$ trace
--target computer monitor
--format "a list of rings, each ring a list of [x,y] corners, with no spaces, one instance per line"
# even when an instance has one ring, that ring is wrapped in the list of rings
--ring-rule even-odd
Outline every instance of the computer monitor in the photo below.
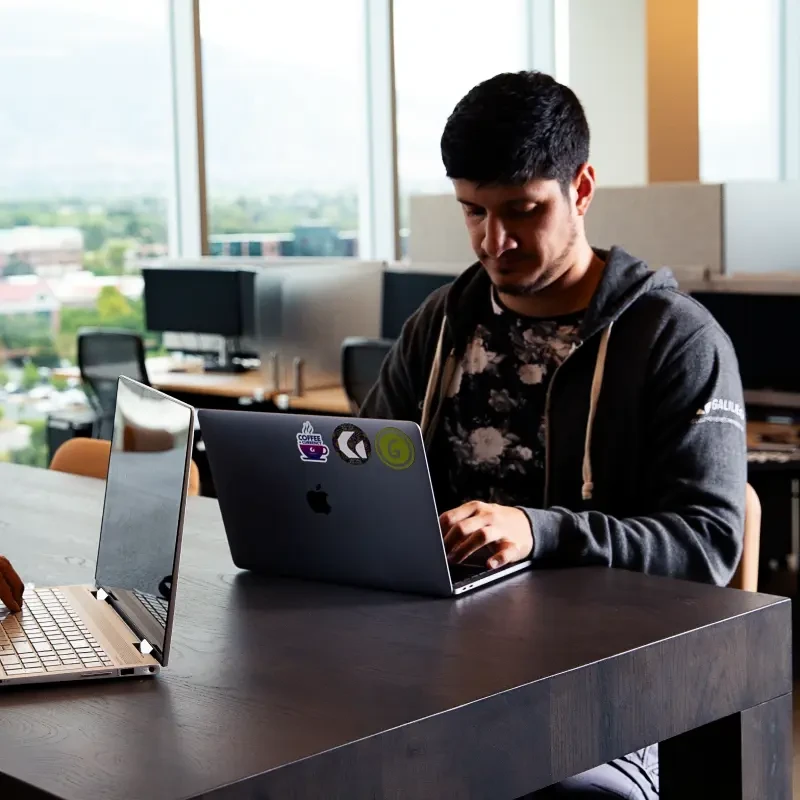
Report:
[[[156,332],[214,334],[227,338],[237,338],[252,335],[255,331],[255,306],[254,295],[255,271],[251,269],[217,267],[189,268],[149,268],[143,268],[146,329]]]
[[[429,295],[441,286],[454,281],[457,276],[450,274],[418,271],[411,270],[386,270],[383,275],[383,288],[381,338],[398,339],[404,323],[422,304]]]
[[[692,292],[693,297],[708,309],[731,339],[738,358],[743,385],[747,393],[781,393],[800,394],[800,360],[795,347],[800,344],[800,295],[786,294],[753,294],[741,292]]]

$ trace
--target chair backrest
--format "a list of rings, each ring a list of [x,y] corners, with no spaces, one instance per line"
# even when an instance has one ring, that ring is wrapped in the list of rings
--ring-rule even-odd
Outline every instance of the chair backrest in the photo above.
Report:
[[[83,437],[76,437],[65,442],[57,449],[50,463],[51,470],[106,480],[111,449],[110,441]],[[190,467],[188,495],[195,496],[200,495],[200,482],[199,471],[196,463],[192,460]]]
[[[78,332],[78,364],[82,380],[88,390],[87,394],[100,423],[96,428],[95,435],[104,438],[110,438],[116,401],[117,381],[121,374],[149,386],[145,362],[144,345],[140,335],[132,331],[109,329],[85,329]]]
[[[342,379],[343,387],[348,398],[356,410],[362,405],[369,392],[377,380],[383,363],[394,342],[389,339],[375,339],[356,337],[349,337],[342,342]]]
[[[744,539],[742,556],[738,567],[729,585],[734,588],[742,589],[748,591],[757,591],[758,583],[761,518],[761,505],[757,493],[748,482],[746,489]]]

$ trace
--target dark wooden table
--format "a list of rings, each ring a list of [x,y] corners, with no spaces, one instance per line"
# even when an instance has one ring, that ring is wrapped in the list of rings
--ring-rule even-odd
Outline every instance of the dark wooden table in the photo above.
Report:
[[[256,578],[236,572],[230,560],[216,502],[196,497],[189,502],[172,662],[156,679],[0,690],[0,797],[82,800],[252,799],[482,798],[508,800],[651,743],[661,741],[662,798],[791,800],[791,726],[790,606],[787,600],[606,569],[532,572],[455,601]],[[29,579],[41,584],[81,582],[91,578],[102,498],[101,482],[0,464],[0,547]]]

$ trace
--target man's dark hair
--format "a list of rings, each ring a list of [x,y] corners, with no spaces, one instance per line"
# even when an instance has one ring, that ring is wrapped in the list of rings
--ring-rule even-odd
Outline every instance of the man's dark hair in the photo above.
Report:
[[[483,185],[500,184],[521,185],[535,179],[557,179],[565,191],[589,156],[590,131],[583,107],[573,91],[546,74],[534,70],[514,73],[502,73],[477,85],[458,103],[447,121],[441,140],[441,152],[447,176],[452,179],[464,179]]]

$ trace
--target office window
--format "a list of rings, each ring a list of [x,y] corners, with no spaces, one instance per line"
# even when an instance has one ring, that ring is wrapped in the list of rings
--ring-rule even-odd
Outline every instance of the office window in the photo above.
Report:
[[[777,180],[780,176],[780,0],[700,0],[698,29],[699,71],[700,165],[702,181],[713,182],[743,179]]]
[[[255,0],[201,0],[206,160],[211,252],[219,255],[310,256],[354,255],[357,248],[358,191],[364,152],[363,133],[365,121],[363,73],[364,25],[361,0],[306,0],[296,3]]]
[[[409,197],[414,194],[434,194],[452,192],[452,186],[445,176],[440,154],[440,138],[447,119],[455,105],[468,90],[478,83],[500,72],[524,69],[528,66],[525,0],[500,0],[490,8],[481,0],[403,0],[394,4],[394,25],[397,103],[398,165],[400,181],[402,227],[408,226]]]
[[[169,119],[169,69],[166,0],[138,0],[134,3],[93,0],[4,0],[0,5],[0,400],[0,459],[45,465],[44,425],[47,414],[86,403],[81,390],[64,378],[53,377],[52,369],[75,358],[75,331],[86,324],[142,329],[141,282],[134,263],[139,258],[166,253],[166,201],[170,160]]]

